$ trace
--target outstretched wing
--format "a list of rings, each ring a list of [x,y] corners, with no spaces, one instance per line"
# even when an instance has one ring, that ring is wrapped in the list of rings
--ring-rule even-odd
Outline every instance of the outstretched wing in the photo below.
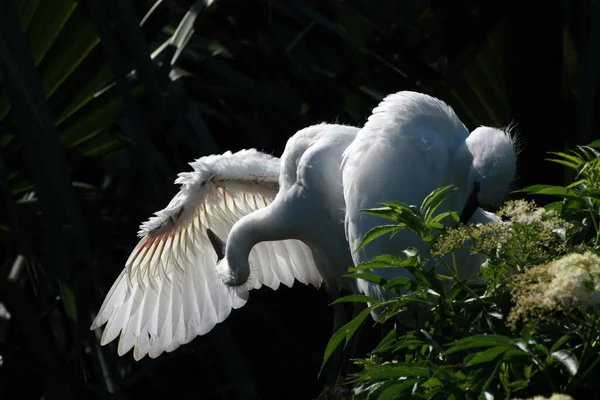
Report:
[[[107,323],[100,344],[105,345],[120,335],[118,352],[121,356],[134,347],[134,358],[138,360],[149,354],[153,359],[165,351],[172,351],[200,335],[205,334],[228,316],[232,308],[242,307],[248,299],[248,289],[258,288],[263,284],[275,290],[282,283],[291,287],[295,278],[304,283],[319,286],[322,280],[317,272],[309,249],[299,241],[264,242],[256,245],[250,254],[252,285],[234,289],[225,286],[216,274],[217,257],[206,234],[207,227],[222,238],[226,238],[233,224],[242,217],[269,204],[277,194],[280,162],[278,158],[251,149],[203,157],[190,164],[194,168],[192,172],[181,173],[175,183],[181,184],[181,190],[166,207],[140,226],[141,240],[132,252],[123,270],[111,288],[91,328],[95,329]]]

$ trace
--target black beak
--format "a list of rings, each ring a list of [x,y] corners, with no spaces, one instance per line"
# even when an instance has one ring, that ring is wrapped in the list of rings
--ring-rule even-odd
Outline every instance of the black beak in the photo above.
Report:
[[[225,253],[226,243],[214,233],[211,229],[207,229],[206,232],[209,240],[217,256],[218,257],[217,262],[219,262],[225,257]]]
[[[460,215],[460,220],[462,224],[466,224],[471,218],[477,209],[479,205],[478,204],[478,195],[480,188],[480,182],[474,182],[473,188],[462,211]]]

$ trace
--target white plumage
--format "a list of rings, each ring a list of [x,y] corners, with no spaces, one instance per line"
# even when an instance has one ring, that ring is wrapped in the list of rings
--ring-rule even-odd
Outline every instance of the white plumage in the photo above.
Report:
[[[379,254],[399,254],[408,247],[415,247],[421,251],[426,249],[423,242],[414,234],[407,230],[400,232],[390,240],[388,236],[379,237],[357,251],[362,239],[369,230],[383,223],[381,219],[361,212],[361,209],[378,207],[381,202],[393,200],[415,205],[420,205],[424,198],[435,189],[451,184],[458,188],[436,212],[440,213],[451,210],[459,212],[463,210],[467,221],[473,216],[472,221],[486,223],[497,219],[494,215],[477,208],[477,204],[497,203],[503,199],[514,176],[516,167],[516,156],[513,141],[507,133],[499,129],[479,127],[470,134],[449,105],[435,98],[419,93],[404,91],[387,96],[373,111],[367,122],[344,153],[342,162],[344,197],[346,209],[345,223],[346,233],[355,264],[368,261]],[[392,295],[379,286],[360,279],[358,285],[360,291],[379,300],[384,300]],[[371,271],[387,280],[402,275],[413,278],[407,270],[394,269],[380,269]],[[460,272],[463,278],[474,275],[473,267],[462,263]],[[473,190],[479,184],[479,193]]]
[[[248,259],[248,253],[257,243],[287,239],[296,239],[302,241],[310,249],[319,275],[325,283],[333,300],[338,297],[340,287],[356,293],[356,281],[342,277],[352,265],[352,260],[345,236],[343,223],[344,211],[342,181],[340,166],[342,153],[353,140],[359,129],[355,127],[331,124],[321,124],[302,129],[289,139],[281,159],[280,189],[274,201],[266,207],[242,218],[233,226],[227,240],[224,260],[216,267],[226,284],[236,288],[245,287],[252,282],[251,268]],[[345,319],[342,310],[338,305],[334,314],[334,330],[340,329]]]
[[[330,124],[322,124],[309,127],[299,131],[288,141],[281,159],[280,189],[273,202],[263,209],[241,218],[233,227],[227,240],[226,256],[219,267],[227,284],[236,287],[245,284],[250,273],[250,265],[248,261],[248,252],[257,243],[287,239],[297,239],[306,244],[311,250],[319,273],[331,289],[338,284],[346,285],[341,276],[352,264],[348,246],[344,236],[343,227],[344,210],[340,165],[341,156],[345,148],[351,143],[359,129],[354,127]]]

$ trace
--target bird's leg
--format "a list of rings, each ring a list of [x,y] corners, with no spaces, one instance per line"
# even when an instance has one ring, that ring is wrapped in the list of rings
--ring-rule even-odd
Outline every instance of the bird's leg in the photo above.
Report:
[[[339,365],[338,373],[336,378],[336,382],[341,385],[344,383],[346,377],[349,373],[352,366],[351,360],[355,357],[358,345],[360,341],[363,325],[361,324],[353,335],[345,351],[342,352],[341,359]],[[352,303],[352,315],[350,320],[354,320],[360,312],[364,310],[367,304],[355,302],[357,303]],[[346,322],[346,315],[344,312],[343,317]],[[340,324],[339,329],[344,324]]]
[[[344,308],[344,304],[342,303],[338,303],[333,305],[334,313],[334,317],[333,330],[332,335],[334,334],[345,325],[348,321],[346,313]]]
[[[331,356],[324,367],[324,376],[326,383],[334,384],[335,383],[341,360],[341,357],[343,353],[343,347],[338,347]],[[338,304],[333,304],[334,316],[332,336],[347,323],[347,320],[343,303],[336,303]],[[330,294],[330,298],[333,302],[338,299],[340,293],[337,285],[329,285]]]
[[[339,388],[336,386],[342,365],[344,352],[344,347],[339,346],[332,354],[323,369],[323,375],[325,383],[325,387],[321,398],[328,398],[328,393],[337,392]],[[344,307],[344,303],[333,304],[334,314],[334,319],[332,336],[348,322]],[[329,286],[330,292],[330,298],[334,300],[338,299],[340,294],[337,284]]]
[[[350,371],[351,365],[351,361],[355,356],[359,341],[361,336],[362,328],[362,323],[361,325],[354,334],[347,350],[344,354],[345,356],[342,363],[341,362],[340,372],[338,375],[338,380],[341,378],[343,381]],[[355,319],[358,315],[366,306],[364,303],[352,303],[353,307],[352,317],[351,320]],[[346,366],[348,368],[343,368]]]
[[[382,324],[381,323],[382,341],[391,331],[396,329],[396,325],[397,323],[395,319],[391,318],[391,319]]]

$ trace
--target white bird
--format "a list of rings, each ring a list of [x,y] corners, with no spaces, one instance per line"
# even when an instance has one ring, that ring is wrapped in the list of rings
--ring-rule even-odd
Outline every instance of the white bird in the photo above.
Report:
[[[274,201],[266,207],[240,219],[232,228],[226,243],[215,237],[213,242],[218,244],[216,250],[221,261],[217,266],[218,272],[228,286],[239,288],[252,283],[251,266],[248,260],[248,255],[253,246],[261,242],[288,239],[298,239],[310,247],[318,271],[330,291],[332,299],[338,298],[339,286],[355,293],[373,294],[374,290],[371,286],[357,287],[357,280],[349,280],[341,275],[347,274],[347,268],[361,261],[353,259],[344,228],[344,219],[359,209],[349,207],[343,200],[346,189],[342,185],[342,155],[353,146],[360,130],[354,127],[335,125],[317,125],[299,131],[288,142],[281,159],[280,189]],[[367,179],[380,183],[383,193],[388,186],[391,191],[380,200],[391,199],[418,204],[432,191],[438,188],[435,183],[423,183],[424,187],[432,189],[415,197],[408,197],[401,191],[394,191],[396,182],[388,176],[374,175]],[[456,253],[463,278],[474,276],[485,259],[483,255],[470,255],[466,249]],[[475,206],[464,222],[487,223],[500,220],[496,216]],[[368,156],[362,159],[358,168],[368,169],[373,165],[385,165],[381,159]],[[334,332],[342,326],[345,319],[341,306],[334,310]],[[403,273],[394,269],[386,269],[388,279]],[[382,224],[382,219],[375,219],[374,226]],[[447,134],[445,130],[440,130],[440,136]],[[412,242],[416,248],[424,245]],[[427,125],[428,121],[423,121],[423,126]]]
[[[342,277],[353,263],[344,232],[344,211],[342,181],[340,166],[342,153],[355,138],[360,128],[333,124],[319,124],[301,130],[288,140],[281,160],[280,189],[273,202],[266,207],[241,218],[232,228],[226,243],[216,250],[224,260],[216,266],[225,283],[233,287],[252,286],[252,277],[248,254],[254,246],[265,241],[296,239],[304,243],[310,250],[317,270],[333,299],[339,298],[339,288],[344,288],[352,292],[357,292],[355,280]],[[344,316],[340,304],[334,312],[334,331],[343,326]],[[296,276],[300,271],[289,270],[291,275]]]
[[[134,347],[134,357],[137,361],[147,354],[154,359],[164,351],[172,351],[199,335],[205,334],[229,315],[231,309],[243,306],[248,298],[248,291],[264,285],[274,290],[282,283],[290,288],[295,280],[318,287],[325,282],[333,299],[338,298],[340,286],[355,292],[355,282],[341,276],[353,264],[343,230],[343,197],[340,166],[342,153],[360,129],[348,126],[320,124],[298,131],[288,142],[281,160],[255,150],[245,150],[200,158],[191,164],[194,171],[180,174],[176,182],[183,186],[166,208],[141,226],[139,242],[107,296],[90,329],[95,329],[107,323],[100,344],[105,345],[120,335],[118,352],[121,356]],[[226,286],[216,268],[218,259],[213,248],[220,237],[227,238],[227,259],[231,265],[235,265],[240,285],[234,288]],[[334,326],[341,327],[340,313],[336,311]],[[229,272],[224,262],[221,270]]]
[[[387,96],[375,109],[353,142],[344,152],[342,162],[344,197],[346,209],[345,222],[346,234],[355,264],[370,261],[373,257],[383,254],[399,254],[408,247],[415,247],[422,252],[426,249],[424,243],[414,234],[408,230],[401,231],[391,239],[387,236],[378,237],[356,252],[366,233],[371,229],[382,224],[381,218],[363,213],[361,209],[380,207],[379,203],[386,201],[400,201],[407,204],[420,205],[424,198],[435,189],[451,184],[458,187],[436,212],[461,211],[461,222],[469,221],[475,212],[473,222],[487,223],[498,219],[494,215],[478,209],[478,205],[495,204],[503,200],[514,177],[516,168],[516,154],[513,140],[508,133],[495,128],[479,127],[470,134],[449,105],[435,98],[419,93],[404,91]],[[359,291],[380,301],[384,301],[393,295],[378,285],[362,280],[358,280]],[[387,280],[398,276],[413,277],[406,269],[378,269],[369,271]],[[474,275],[477,263],[466,263],[459,271],[462,278]],[[435,270],[439,273],[445,273],[440,269]]]

